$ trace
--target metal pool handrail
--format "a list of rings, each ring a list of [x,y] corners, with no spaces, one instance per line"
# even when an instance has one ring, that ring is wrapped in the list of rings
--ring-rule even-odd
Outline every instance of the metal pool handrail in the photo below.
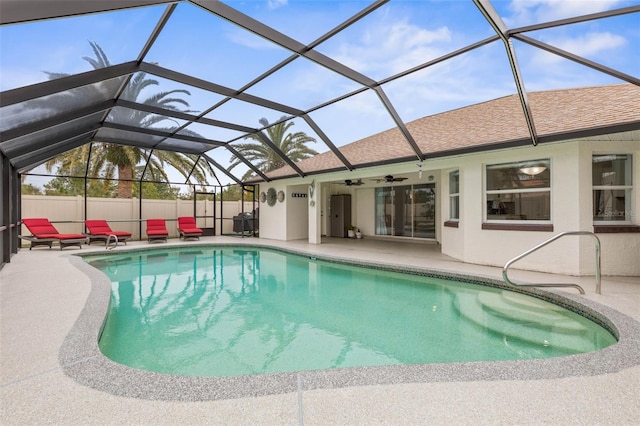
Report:
[[[112,250],[117,247],[119,241],[117,235],[113,234],[110,234],[107,238],[105,245],[106,250]],[[110,245],[110,240],[114,239],[114,244],[112,245]]]
[[[596,251],[596,268],[595,272],[596,286],[596,293],[601,295],[601,247],[599,238],[594,233],[587,231],[570,231],[566,232],[563,232],[549,239],[516,257],[508,261],[504,266],[502,271],[502,275],[505,282],[514,286],[535,287],[572,287],[578,289],[581,294],[585,294],[584,289],[579,285],[571,283],[547,283],[533,284],[515,283],[510,280],[507,273],[509,267],[515,262],[521,259],[556,240],[567,235],[588,235],[594,238]]]

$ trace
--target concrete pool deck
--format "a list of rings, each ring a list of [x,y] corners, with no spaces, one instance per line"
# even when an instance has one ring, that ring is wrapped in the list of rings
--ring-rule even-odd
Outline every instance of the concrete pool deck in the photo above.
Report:
[[[2,424],[228,424],[532,424],[551,423],[574,424],[636,424],[640,416],[640,352],[630,353],[622,366],[592,366],[576,365],[577,374],[571,373],[559,378],[544,378],[547,371],[541,369],[539,377],[518,377],[523,370],[536,370],[536,366],[514,369],[514,376],[471,380],[460,377],[444,380],[436,375],[430,381],[389,383],[394,379],[382,379],[376,384],[358,377],[325,387],[312,386],[313,378],[305,372],[293,377],[289,390],[272,389],[272,394],[207,401],[180,401],[152,400],[114,394],[83,385],[66,373],[75,366],[61,355],[68,354],[70,330],[77,331],[87,301],[91,299],[92,279],[74,265],[74,254],[104,251],[104,247],[96,244],[84,248],[22,250],[0,271],[1,381]],[[221,243],[265,244],[308,253],[412,267],[421,267],[500,279],[501,269],[461,263],[443,255],[435,244],[402,243],[371,240],[328,239],[317,247],[302,241],[284,242],[226,237],[207,237],[192,244]],[[593,277],[570,277],[513,270],[513,279],[532,282],[555,281],[580,283],[588,294],[578,297],[572,289],[554,291],[611,309],[640,321],[640,277],[603,277],[602,295],[596,295]],[[126,248],[149,247],[148,242],[130,242]],[[184,244],[175,238],[167,244],[151,244],[155,247]],[[472,369],[483,371],[483,363],[473,363]],[[244,380],[237,380],[236,387],[248,387]],[[87,360],[79,355],[77,366]]]

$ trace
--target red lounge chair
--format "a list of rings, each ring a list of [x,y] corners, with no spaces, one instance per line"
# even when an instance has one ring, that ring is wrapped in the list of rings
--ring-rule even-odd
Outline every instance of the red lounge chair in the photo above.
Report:
[[[194,217],[178,217],[178,229],[180,236],[186,240],[188,238],[195,238],[199,239],[203,232],[202,230],[196,226],[196,222]]]
[[[113,231],[108,224],[106,220],[86,220],[85,224],[88,230],[89,244],[95,241],[104,241],[105,247],[111,235],[118,237],[115,240],[116,244],[121,241],[124,241],[125,245],[127,239],[131,238],[132,234],[124,231]]]
[[[153,240],[162,240],[167,241],[168,232],[166,226],[165,219],[147,219],[147,229],[148,241],[150,242]]]
[[[87,242],[87,236],[80,234],[60,234],[56,228],[52,225],[48,219],[44,218],[27,218],[22,220],[22,222],[32,234],[31,236],[20,236],[20,238],[27,240],[31,242],[29,249],[39,245],[48,245],[51,249],[53,241],[59,242],[61,251],[64,247],[76,245],[82,248],[81,245]]]

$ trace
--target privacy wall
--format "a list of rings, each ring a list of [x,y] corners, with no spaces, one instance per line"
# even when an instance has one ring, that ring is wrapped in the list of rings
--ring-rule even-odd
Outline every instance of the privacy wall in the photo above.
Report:
[[[104,219],[110,222],[111,227],[118,230],[131,232],[134,239],[140,239],[139,219],[144,220],[150,218],[163,218],[167,220],[167,228],[170,237],[178,237],[177,228],[177,216],[194,216],[194,200],[142,200],[142,217],[140,217],[140,202],[138,198],[124,199],[87,198],[87,219]],[[54,224],[61,233],[84,233],[84,198],[80,196],[51,196],[23,195],[22,200],[22,218],[39,217],[45,217],[54,222],[58,221],[63,222]],[[216,221],[216,234],[233,234],[233,217],[242,212],[242,201],[226,201],[222,203],[216,201],[216,209],[218,216],[222,210],[224,216],[222,228],[220,230],[220,217]],[[200,227],[212,227],[212,219],[199,218],[196,223]],[[205,201],[198,201],[196,208],[198,215],[204,216],[205,208]],[[244,202],[244,212],[251,212],[252,206],[251,202]],[[207,214],[212,215],[213,202],[208,200]],[[28,234],[27,230],[23,228],[22,232]]]

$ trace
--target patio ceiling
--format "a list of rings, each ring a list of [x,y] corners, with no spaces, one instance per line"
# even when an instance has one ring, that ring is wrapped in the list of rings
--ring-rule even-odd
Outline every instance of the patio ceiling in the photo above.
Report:
[[[371,52],[383,50],[382,40],[370,43],[369,50],[353,48],[350,55],[340,54],[352,39],[368,33],[356,29],[384,22],[391,29],[407,23],[402,18],[384,20],[404,1],[332,2],[334,22],[315,34],[304,28],[314,16],[307,10],[295,22],[283,23],[240,2],[125,0],[112,1],[4,0],[0,4],[0,34],[6,47],[14,29],[24,25],[38,33],[40,27],[60,18],[70,26],[86,26],[83,15],[118,22],[123,31],[144,21],[148,29],[139,27],[130,37],[132,42],[112,64],[85,72],[74,66],[54,80],[43,73],[35,81],[13,77],[11,67],[22,60],[19,55],[3,54],[1,64],[1,79],[29,82],[18,87],[4,86],[0,95],[0,150],[22,174],[30,171],[56,156],[94,141],[140,147],[147,153],[146,162],[158,150],[190,154],[208,166],[219,183],[241,183],[243,172],[252,171],[255,179],[272,180],[252,159],[244,157],[238,147],[248,135],[255,135],[299,177],[324,170],[310,169],[275,146],[266,135],[267,127],[284,122],[294,121],[293,131],[301,131],[317,139],[316,150],[332,157],[331,170],[354,170],[360,166],[341,148],[352,142],[391,129],[397,133],[416,161],[424,161],[430,153],[422,148],[407,123],[424,116],[508,95],[518,95],[520,118],[533,145],[539,143],[535,115],[530,108],[527,84],[540,89],[529,61],[521,68],[522,59],[547,52],[585,73],[585,82],[609,83],[626,82],[640,86],[638,57],[629,59],[629,67],[623,63],[602,63],[547,42],[544,32],[600,22],[630,19],[640,20],[640,4],[559,19],[539,20],[509,29],[502,16],[507,12],[503,3],[480,0],[456,5],[474,16],[475,38],[452,41],[455,37],[442,36],[448,49],[426,49],[416,41],[407,44],[393,69],[370,66],[374,62],[385,62],[385,57],[376,58]],[[440,95],[438,106],[423,107],[420,99],[407,103],[406,87],[427,91],[441,83],[442,75],[457,67],[484,68],[486,60],[500,65],[502,74],[478,83],[479,98],[468,97],[453,104]],[[159,104],[144,103],[127,95],[126,87],[141,73],[159,82],[158,90],[176,90],[187,93],[196,110],[182,111]],[[436,38],[455,27],[457,17],[437,3],[423,2],[419,6],[428,18],[415,36]],[[163,126],[142,125],[121,118],[142,113],[155,117]],[[239,158],[243,166],[230,170],[228,165],[231,157]],[[27,49],[42,41],[19,40]],[[282,7],[296,8],[296,1],[281,2]],[[313,92],[304,92],[320,81],[324,83]],[[290,85],[298,85],[297,92],[285,93]],[[88,36],[97,36],[99,29],[89,28]],[[263,116],[269,119],[266,127],[258,122]],[[385,150],[385,142],[381,139],[378,149]],[[64,48],[65,40],[52,44]],[[22,70],[34,74],[42,70]],[[365,115],[370,108],[375,115]]]

